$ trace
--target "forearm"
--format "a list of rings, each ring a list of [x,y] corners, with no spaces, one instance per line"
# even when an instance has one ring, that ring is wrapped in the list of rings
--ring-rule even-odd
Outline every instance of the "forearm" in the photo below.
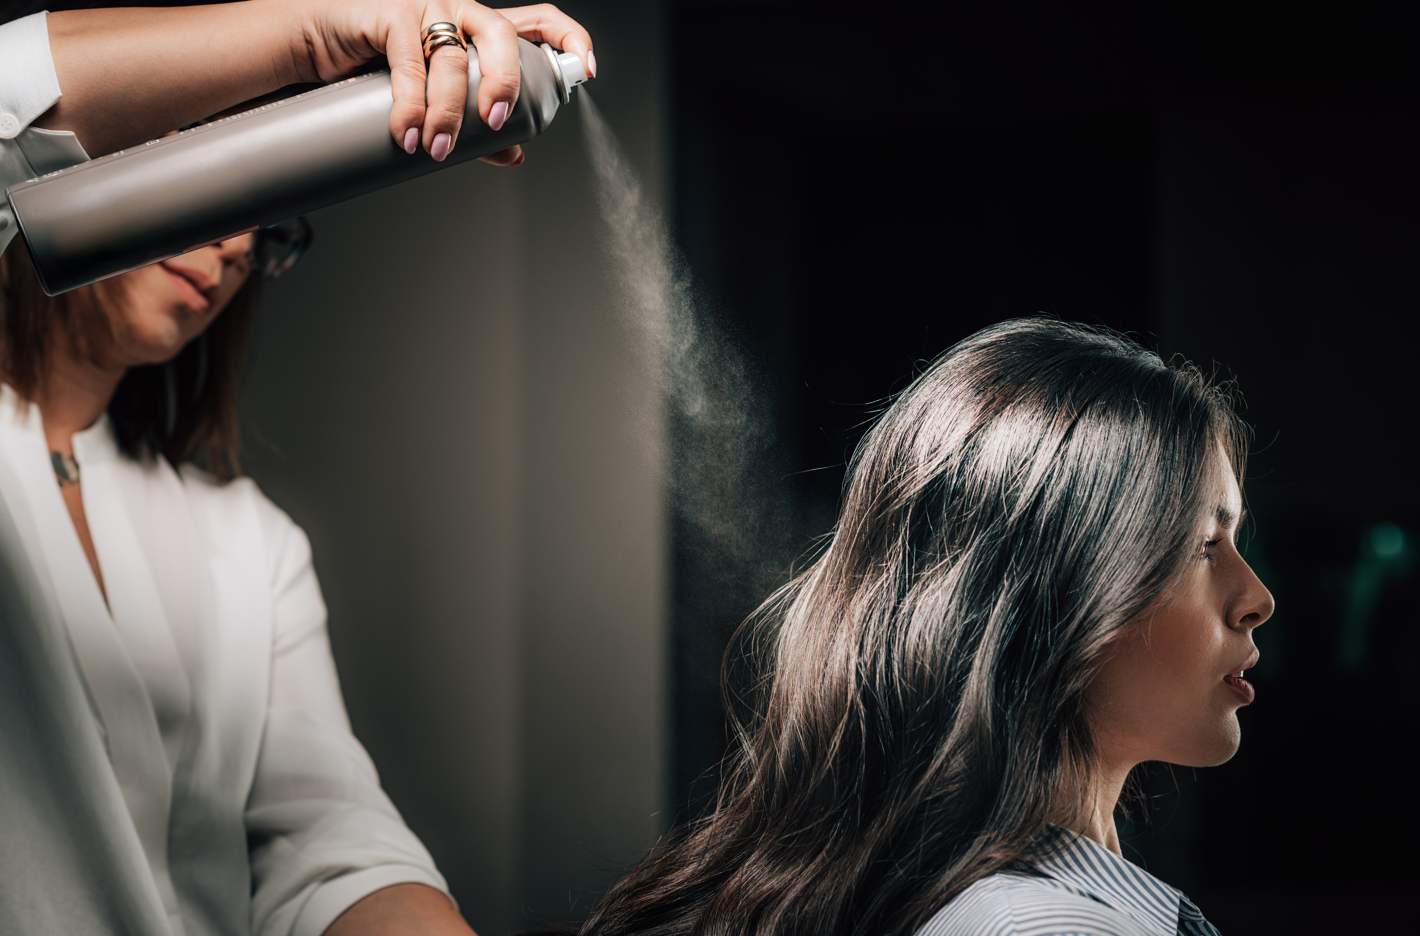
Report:
[[[325,936],[393,936],[397,934],[416,933],[426,936],[476,936],[445,894],[421,884],[401,884],[385,888],[368,895],[335,920],[326,931]]]
[[[102,155],[149,140],[241,102],[302,80],[318,80],[303,53],[301,4],[269,0],[250,0],[246,2],[182,8],[76,10],[48,14],[50,45],[63,98],[35,123],[48,129],[73,131],[90,156]]]
[[[420,143],[436,159],[444,159],[455,144],[465,114],[468,58],[463,50],[450,45],[433,53],[434,76],[427,69],[420,38],[431,12],[422,0],[250,0],[187,8],[87,10],[49,14],[49,41],[61,97],[35,124],[44,129],[73,131],[89,156],[99,156],[149,140],[240,103],[297,82],[336,80],[382,54],[389,59],[393,98],[389,126],[393,141],[412,154]],[[519,37],[576,53],[594,76],[590,37],[580,25],[548,4],[494,11],[472,0],[447,0],[449,21],[455,21],[477,51],[481,78],[476,106],[479,118],[497,128],[516,100],[520,83]],[[516,146],[485,159],[505,164],[521,163],[521,151]]]

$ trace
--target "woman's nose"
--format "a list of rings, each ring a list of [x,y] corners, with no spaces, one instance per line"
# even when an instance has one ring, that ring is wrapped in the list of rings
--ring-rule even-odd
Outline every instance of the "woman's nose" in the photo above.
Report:
[[[246,234],[224,240],[215,246],[222,265],[237,265],[246,264],[249,260],[254,247],[254,235]]]
[[[246,238],[233,238],[221,242],[216,246],[218,254],[223,262],[232,262],[242,257],[247,253]]]
[[[1236,606],[1236,626],[1249,630],[1260,625],[1270,618],[1275,610],[1275,598],[1244,560],[1238,557],[1244,576],[1244,592]]]

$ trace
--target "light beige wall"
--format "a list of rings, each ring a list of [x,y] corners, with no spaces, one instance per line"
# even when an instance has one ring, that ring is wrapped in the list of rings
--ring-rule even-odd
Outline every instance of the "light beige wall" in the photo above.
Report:
[[[646,372],[616,320],[574,102],[514,170],[465,165],[316,214],[314,248],[290,276],[267,290],[245,396],[250,474],[308,530],[330,611],[330,629],[350,714],[393,799],[437,858],[471,922],[486,936],[585,910],[587,900],[661,831],[665,793],[667,550],[660,409]],[[664,69],[658,3],[564,7],[593,30],[602,76],[591,87],[654,192],[662,191]]]

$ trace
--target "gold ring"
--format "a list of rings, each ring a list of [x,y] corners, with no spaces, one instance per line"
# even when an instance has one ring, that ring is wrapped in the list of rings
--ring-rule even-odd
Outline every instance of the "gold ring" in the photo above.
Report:
[[[434,51],[445,46],[456,45],[463,51],[467,51],[467,43],[461,31],[451,23],[435,23],[427,28],[423,40],[423,49],[426,61],[431,57]]]
[[[465,43],[453,37],[447,36],[443,36],[425,46],[425,57],[427,62],[431,58],[433,53],[438,49],[447,46],[456,46],[465,51],[467,47]]]

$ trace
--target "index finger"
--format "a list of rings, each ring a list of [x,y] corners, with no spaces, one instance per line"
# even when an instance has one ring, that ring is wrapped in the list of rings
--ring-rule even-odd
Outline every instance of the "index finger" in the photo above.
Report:
[[[521,78],[519,49],[515,27],[499,12],[474,3],[461,12],[462,25],[477,53],[477,63],[481,75],[477,104],[480,118],[495,131],[499,130],[517,102]]]
[[[596,66],[590,34],[578,23],[552,4],[544,3],[530,6],[502,9],[497,11],[514,25],[520,38],[533,42],[545,42],[560,50],[577,54],[589,77],[596,77]]]

